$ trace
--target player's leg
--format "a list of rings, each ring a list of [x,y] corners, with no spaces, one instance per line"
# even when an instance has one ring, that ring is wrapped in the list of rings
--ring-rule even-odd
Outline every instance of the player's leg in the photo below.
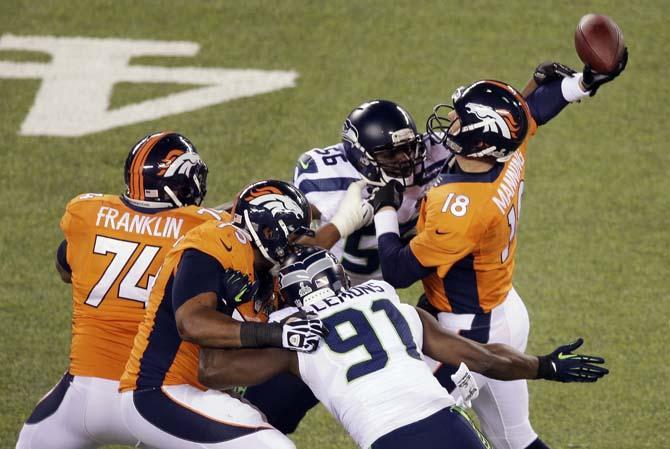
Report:
[[[527,384],[526,380],[510,381],[498,381],[475,374],[475,379],[480,387],[479,396],[473,402],[473,408],[477,414],[484,434],[497,449],[541,449],[546,448],[533,429],[529,419],[529,401]],[[491,326],[488,342],[507,344],[521,351],[525,351],[529,332],[529,320],[526,308],[516,291],[512,289],[504,303],[494,309],[491,314]]]
[[[110,445],[114,444],[130,446],[136,446],[137,440],[125,425],[121,416],[121,395],[118,391],[119,382],[95,377],[76,376],[72,386],[83,393],[87,399],[85,406],[85,427],[91,438],[101,445]]]
[[[266,417],[269,423],[285,434],[289,434],[295,431],[300,421],[304,418],[305,414],[319,402],[304,382],[292,374],[287,373],[276,376],[262,384],[247,388],[243,397],[260,410]]]
[[[454,407],[448,407],[424,419],[397,429],[381,437],[371,444],[371,449],[404,449],[411,448],[434,449],[443,449],[447,447],[463,449],[492,449],[484,437],[474,427],[465,413]]]
[[[221,449],[243,449],[247,448],[270,449],[295,449],[293,443],[281,433],[265,422],[261,413],[250,405],[227,394],[212,390],[202,391],[188,385],[179,385],[122,394],[122,414],[125,424],[144,447],[166,449],[200,449],[204,448]]]
[[[86,399],[83,392],[73,387],[72,382],[74,377],[67,372],[55,387],[41,399],[24,425],[20,432],[16,447],[18,449],[84,449],[98,447],[97,443],[87,435],[84,422]]]

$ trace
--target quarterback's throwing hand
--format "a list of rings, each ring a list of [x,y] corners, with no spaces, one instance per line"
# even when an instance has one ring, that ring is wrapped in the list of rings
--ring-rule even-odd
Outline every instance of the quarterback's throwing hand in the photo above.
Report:
[[[590,92],[589,96],[594,96],[600,86],[613,80],[623,72],[627,64],[628,58],[628,52],[627,48],[624,48],[624,53],[620,62],[616,69],[612,73],[603,74],[596,72],[588,65],[584,66],[582,83],[586,91]]]
[[[303,352],[312,352],[317,349],[320,339],[327,335],[327,329],[320,319],[315,315],[301,314],[290,317],[283,323],[282,334],[282,346],[286,349]]]
[[[392,180],[375,192],[370,200],[375,214],[383,207],[389,206],[397,210],[401,207],[403,200],[403,196],[404,188],[400,182],[396,180]]]
[[[549,355],[539,357],[539,361],[538,378],[540,378],[562,382],[594,382],[610,372],[600,365],[606,361],[601,357],[577,354],[573,354],[573,351],[580,347],[583,343],[583,339],[581,338],[567,345],[560,346]]]

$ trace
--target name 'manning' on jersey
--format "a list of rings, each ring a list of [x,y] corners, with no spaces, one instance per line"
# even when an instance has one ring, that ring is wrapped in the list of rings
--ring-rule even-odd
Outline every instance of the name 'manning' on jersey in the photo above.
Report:
[[[335,215],[349,185],[363,178],[354,166],[347,160],[342,143],[321,149],[315,148],[305,153],[299,158],[294,175],[294,185],[304,193],[310,204],[317,208],[321,214],[321,223],[328,223]],[[330,251],[340,260],[354,285],[369,279],[382,279],[374,224],[370,224],[353,233],[345,239],[341,239]],[[413,230],[416,223],[418,211],[417,203],[440,174],[450,155],[444,146],[433,144],[428,136],[424,134],[423,139],[426,149],[426,158],[423,172],[416,175],[417,180],[414,185],[405,190],[402,204],[398,214],[401,234],[405,234]]]
[[[126,364],[138,326],[143,317],[150,290],[163,259],[176,240],[196,226],[208,220],[221,220],[220,214],[211,210],[194,206],[142,212],[127,205],[120,196],[89,193],[77,197],[69,202],[60,223],[67,243],[67,263],[71,270],[73,310],[69,374],[119,380]]]
[[[317,314],[328,327],[329,333],[314,353],[298,353],[300,375],[315,395],[335,418],[339,420],[361,448],[367,448],[380,437],[396,429],[425,418],[453,404],[454,400],[438,382],[422,359],[423,329],[420,317],[414,307],[401,303],[394,289],[387,282],[372,280],[305,307],[306,312]],[[270,315],[270,321],[278,321],[295,312],[297,308],[287,308]]]
[[[151,291],[146,313],[137,331],[129,358],[120,383],[120,389],[124,391],[160,387],[164,385],[191,385],[202,390],[207,390],[198,380],[199,346],[181,339],[176,325],[172,286],[182,257],[187,250],[193,249],[212,257],[225,270],[234,270],[247,277],[252,284],[255,280],[253,267],[254,255],[250,236],[243,230],[228,222],[216,222],[210,221],[193,229],[177,242],[167,255]],[[268,317],[255,313],[253,300],[237,306],[236,299],[219,297],[219,305],[217,310],[239,320],[266,320]]]
[[[465,314],[487,313],[504,301],[511,288],[520,212],[521,198],[523,193],[527,143],[538,128],[531,117],[527,139],[506,163],[495,165],[489,172],[475,174],[471,173],[464,174],[452,166],[449,171],[441,176],[440,185],[430,190],[422,203],[417,226],[418,235],[410,242],[412,253],[424,267],[435,267],[435,271],[423,280],[424,289],[431,304],[441,311]]]

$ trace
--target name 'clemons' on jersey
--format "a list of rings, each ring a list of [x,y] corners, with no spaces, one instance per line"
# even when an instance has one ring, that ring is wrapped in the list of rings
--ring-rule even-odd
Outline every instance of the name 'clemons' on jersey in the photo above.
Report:
[[[321,214],[321,223],[328,223],[336,213],[349,185],[364,178],[347,159],[343,144],[339,143],[325,148],[315,148],[302,154],[297,163],[294,174],[294,185],[305,194],[308,200]],[[353,286],[369,279],[382,279],[374,223],[357,230],[346,238],[339,241],[329,250],[340,260],[351,279]],[[401,236],[412,233],[418,217],[418,202],[437,179],[452,154],[442,145],[433,143],[427,134],[423,134],[421,139],[426,148],[426,158],[424,163],[416,168],[415,182],[405,190],[402,206],[398,212]]]
[[[298,353],[300,376],[332,415],[341,422],[360,447],[368,447],[379,438],[398,428],[421,420],[455,403],[454,399],[439,383],[422,359],[423,329],[421,320],[415,308],[401,302],[393,287],[383,281],[371,280],[305,306],[304,311],[317,315],[331,330],[314,353]],[[272,313],[270,321],[279,321],[299,310],[293,306]]]

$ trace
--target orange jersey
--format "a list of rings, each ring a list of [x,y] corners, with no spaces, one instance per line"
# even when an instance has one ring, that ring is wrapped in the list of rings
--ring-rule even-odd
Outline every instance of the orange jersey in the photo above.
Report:
[[[523,190],[527,143],[538,128],[532,119],[527,139],[505,164],[498,164],[486,173],[448,173],[443,175],[442,184],[429,191],[421,207],[417,228],[418,235],[410,241],[411,251],[423,266],[436,268],[435,272],[423,279],[424,288],[430,303],[440,311],[459,313],[486,313],[503,301],[512,287],[512,280],[521,197]]]
[[[176,324],[172,301],[172,285],[180,260],[187,249],[195,249],[215,258],[222,268],[236,270],[254,281],[254,254],[250,236],[244,231],[229,223],[209,222],[197,227],[186,234],[167,255],[151,293],[146,315],[138,330],[132,351],[121,380],[120,390],[154,388],[163,385],[173,385],[188,384],[204,390],[205,388],[198,381],[199,346],[181,340]],[[259,318],[253,311],[253,300],[236,308],[244,319],[259,320],[266,317]]]
[[[194,206],[159,210],[151,213],[140,212],[128,206],[118,195],[83,194],[70,201],[60,223],[67,242],[67,262],[71,269],[73,307],[72,336],[69,372],[74,375],[88,376],[119,380],[126,364],[138,326],[142,320],[149,291],[164,257],[177,239],[192,228],[215,217],[218,213]]]

